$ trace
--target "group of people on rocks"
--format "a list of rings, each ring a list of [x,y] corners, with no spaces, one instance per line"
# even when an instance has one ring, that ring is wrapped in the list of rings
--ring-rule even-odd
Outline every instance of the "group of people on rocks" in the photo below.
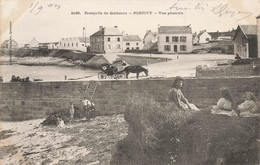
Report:
[[[249,117],[260,116],[258,108],[256,103],[256,99],[255,95],[251,92],[249,91],[245,91],[244,94],[244,99],[241,99],[235,103],[230,91],[227,87],[221,87],[220,90],[221,98],[218,100],[217,105],[211,107],[211,113],[214,114],[219,114],[231,116],[236,116]],[[174,103],[175,104],[180,108],[184,110],[191,111],[200,111],[195,105],[190,103],[185,97],[182,92],[181,89],[183,86],[184,80],[182,77],[178,76],[175,79],[169,92],[167,100]]]
[[[20,78],[19,76],[12,75],[12,77],[10,81],[11,82],[30,82],[30,81],[29,77],[24,78]]]

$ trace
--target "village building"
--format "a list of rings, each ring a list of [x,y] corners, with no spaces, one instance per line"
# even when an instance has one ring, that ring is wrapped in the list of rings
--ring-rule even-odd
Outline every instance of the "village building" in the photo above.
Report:
[[[236,32],[234,36],[233,43],[234,41],[234,53],[235,57],[237,55],[241,57],[242,59],[249,58],[254,58],[258,57],[257,42],[257,26],[255,25],[238,25]]]
[[[198,33],[199,43],[207,43],[211,40],[211,36],[209,34],[206,30],[202,30],[204,31],[200,31],[199,35]]]
[[[158,33],[156,32],[152,32],[151,30],[147,30],[149,31],[146,31],[146,33],[143,39],[143,50],[151,50],[158,51],[157,40],[158,42]]]
[[[118,53],[122,53],[123,51],[123,37],[122,32],[120,32],[117,26],[111,27],[106,27],[100,26],[98,31],[91,35],[90,38],[90,46],[91,52],[96,53],[107,54]]]
[[[236,30],[234,29],[230,30],[232,31],[221,32],[217,31],[218,32],[209,32],[210,37],[211,35],[211,39],[212,41],[225,40],[232,40],[235,34]]]
[[[10,48],[10,40],[6,40],[1,44],[1,48],[11,49]],[[11,46],[12,44],[11,48],[18,48],[18,44],[13,38],[12,41]]]
[[[158,51],[164,53],[190,53],[192,50],[192,30],[190,26],[160,26],[158,29]]]
[[[57,46],[58,49],[75,50],[81,51],[84,52],[88,52],[87,50],[89,49],[90,45],[90,38],[88,37],[71,37],[67,38],[61,38],[61,39]],[[53,45],[48,45],[48,48],[52,46]],[[55,46],[55,43],[54,44]]]
[[[199,43],[199,39],[197,33],[196,32],[192,34],[192,41],[193,45],[195,45]]]
[[[130,50],[142,50],[143,48],[143,43],[141,39],[138,35],[124,35],[123,38],[123,51]]]
[[[29,42],[29,48],[39,48],[40,43],[34,38],[30,41],[32,42]]]
[[[51,42],[49,43],[48,43],[47,47],[48,45],[48,49],[58,49],[59,43],[61,42]]]

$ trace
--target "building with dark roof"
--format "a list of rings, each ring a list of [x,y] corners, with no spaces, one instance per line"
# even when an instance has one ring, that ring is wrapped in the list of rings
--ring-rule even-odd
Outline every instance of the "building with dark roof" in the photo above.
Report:
[[[143,43],[141,39],[138,35],[124,35],[123,38],[123,51],[128,50],[142,50],[143,48]]]
[[[1,44],[1,48],[5,48],[9,49],[10,47],[10,40],[6,40]],[[12,47],[10,48],[18,48],[18,43],[16,41],[12,39],[12,45],[11,43]]]
[[[242,58],[254,58],[258,57],[257,42],[257,26],[255,25],[238,25],[236,32],[234,36],[233,43],[234,41],[234,54],[239,56]]]
[[[108,54],[113,53],[119,53],[123,52],[123,37],[122,32],[120,32],[117,26],[111,27],[106,27],[100,26],[98,31],[91,35],[90,38],[90,44],[91,52],[96,53]]]
[[[88,37],[71,37],[67,38],[61,38],[60,43],[59,41],[57,48],[58,46],[58,49],[75,50],[84,51],[82,52],[87,52],[88,48],[89,50],[90,44],[90,38]]]
[[[158,51],[164,53],[188,53],[192,51],[192,30],[190,26],[160,26],[158,29]]]

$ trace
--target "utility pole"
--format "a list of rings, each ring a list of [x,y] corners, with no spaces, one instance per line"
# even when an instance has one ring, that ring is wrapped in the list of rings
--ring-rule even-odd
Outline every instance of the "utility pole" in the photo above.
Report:
[[[87,28],[83,27],[83,36],[85,40],[85,41],[86,53],[87,51],[86,38],[86,29]],[[84,32],[85,32],[85,33],[84,34]]]
[[[10,66],[12,63],[12,22],[10,22],[10,27],[9,31],[10,29],[9,33],[10,35],[9,46],[10,60]]]

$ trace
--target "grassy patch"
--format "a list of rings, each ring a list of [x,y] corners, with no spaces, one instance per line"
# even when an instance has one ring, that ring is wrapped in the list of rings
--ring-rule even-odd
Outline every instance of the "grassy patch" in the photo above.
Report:
[[[133,96],[128,102],[128,108],[125,114],[125,117],[129,124],[129,132],[126,138],[117,143],[116,149],[111,164],[179,164],[183,165],[202,164],[215,164],[220,160],[225,164],[257,164],[258,149],[256,141],[258,133],[258,119],[254,118],[244,118],[215,115],[211,114],[207,111],[197,112],[191,113],[183,111],[171,104],[162,106],[161,104],[147,97]]]

